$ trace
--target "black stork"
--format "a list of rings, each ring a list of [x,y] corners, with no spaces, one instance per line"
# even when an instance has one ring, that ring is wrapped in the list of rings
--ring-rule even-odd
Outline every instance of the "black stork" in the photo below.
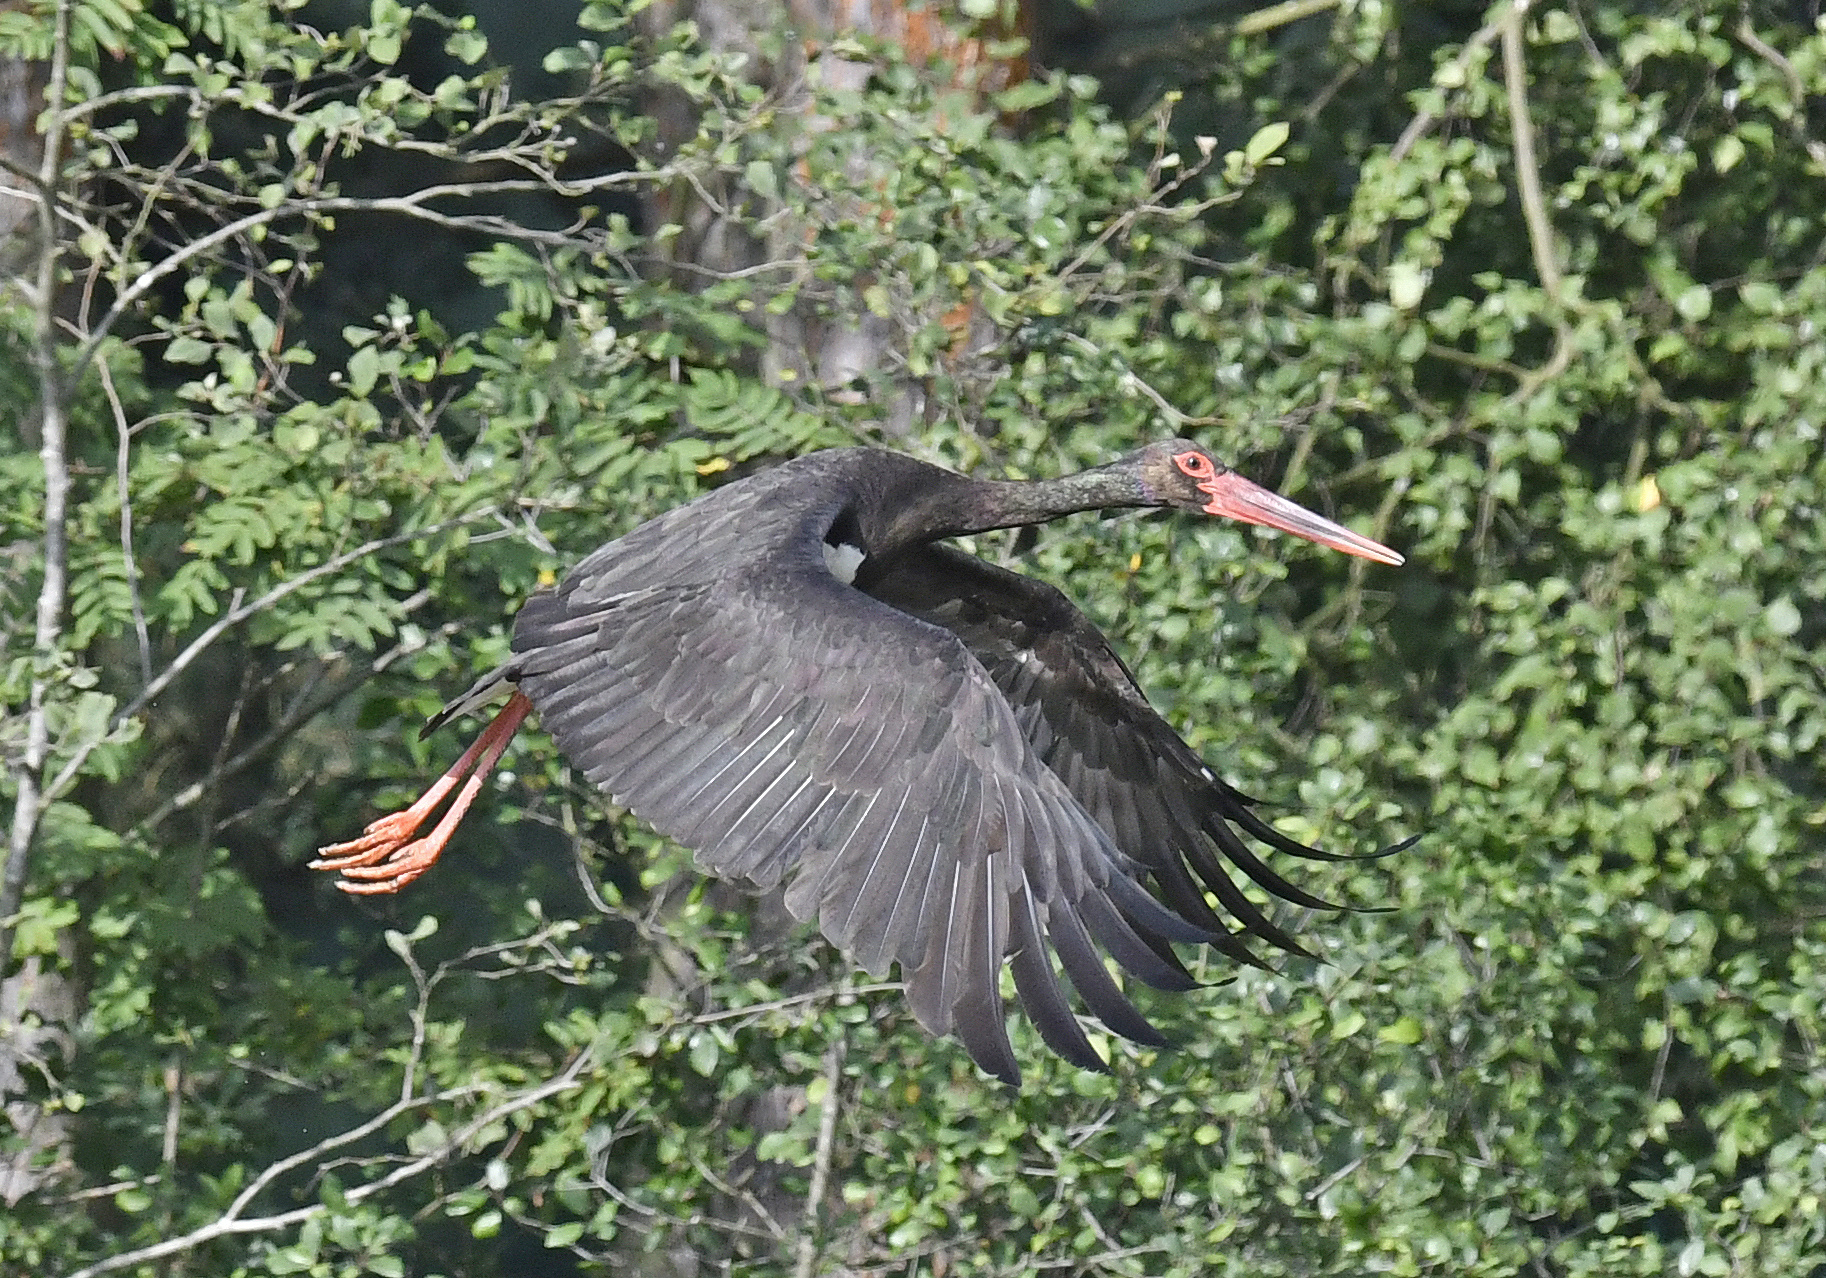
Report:
[[[1305,953],[1242,889],[1223,862],[1277,897],[1314,908],[1333,908],[1271,870],[1244,838],[1308,858],[1335,859],[1272,828],[1166,724],[1098,629],[1059,590],[941,543],[954,536],[1040,523],[1079,511],[1168,506],[1263,525],[1387,565],[1403,556],[1246,480],[1181,438],[1152,444],[1113,463],[1056,479],[1025,482],[977,480],[884,449],[852,448],[812,453],[715,490],[601,547],[518,612],[509,660],[431,718],[426,734],[511,684],[512,696],[456,764],[412,806],[372,823],[360,839],[324,848],[313,867],[341,872],[348,893],[395,892],[436,861],[512,735],[531,710],[586,778],[663,834],[694,850],[703,871],[766,889],[786,881],[785,904],[878,979],[898,962],[914,1015],[934,1035],[954,1033],[986,1072],[1018,1084],[998,983],[1006,961],[1022,1004],[1048,1046],[1083,1068],[1106,1069],[1062,993],[1049,948],[1085,1005],[1110,1029],[1146,1045],[1165,1042],[1106,971],[1099,946],[1141,982],[1173,991],[1195,986],[1172,943],[1208,943],[1239,962],[1259,963],[1247,939]],[[462,789],[427,836],[417,832],[459,784]]]

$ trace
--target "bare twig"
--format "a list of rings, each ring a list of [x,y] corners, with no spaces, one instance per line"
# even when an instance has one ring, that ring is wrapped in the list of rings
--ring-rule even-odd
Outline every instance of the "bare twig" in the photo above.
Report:
[[[165,1068],[163,1080],[167,1098],[167,1106],[162,1145],[161,1163],[167,1174],[174,1169],[177,1155],[178,1139],[181,1127],[182,1098],[184,1079],[181,1059],[174,1058]]]
[[[1734,33],[1737,39],[1781,74],[1787,81],[1795,109],[1789,119],[1790,128],[1814,162],[1826,170],[1826,142],[1810,137],[1807,132],[1809,94],[1805,84],[1791,61],[1779,51],[1762,39],[1746,13]]]
[[[1196,23],[1189,19],[1177,20],[1166,27],[1167,36],[1157,36],[1097,58],[1090,69],[1100,74],[1110,70],[1129,69],[1164,59],[1186,64],[1210,60],[1233,38],[1259,35],[1339,7],[1341,0],[1282,0],[1246,14],[1232,23]]]
[[[1218,424],[1221,419],[1214,417],[1194,417],[1178,409],[1163,394],[1126,365],[1122,370],[1121,387],[1136,391],[1153,404],[1166,420],[1169,428],[1175,431],[1184,431],[1191,428]],[[1103,350],[1078,334],[1066,333],[1067,343],[1088,355],[1109,357],[1110,353]]]
[[[1076,257],[1055,275],[1055,282],[1062,284],[1079,271],[1114,238],[1125,233],[1144,215],[1154,213],[1188,217],[1215,205],[1233,201],[1241,193],[1229,192],[1187,206],[1169,207],[1162,202],[1203,174],[1213,161],[1214,156],[1208,154],[1195,163],[1181,168],[1174,178],[1158,186],[1147,194],[1141,202],[1110,221]],[[1163,110],[1162,117],[1163,130],[1165,126]]]
[[[1244,36],[1260,34],[1339,6],[1340,0],[1282,0],[1280,2],[1252,12],[1237,21],[1232,28],[1234,34]]]
[[[299,725],[361,686],[407,653],[419,651],[419,643],[401,643],[380,654],[351,674],[320,692],[328,667],[322,667],[312,673],[280,716],[266,731],[231,758],[220,760],[206,775],[184,787],[135,825],[139,831],[155,831],[165,819],[196,804],[221,782],[237,774],[292,735]],[[400,602],[400,612],[411,613],[431,598],[427,589]],[[437,633],[446,637],[461,627],[459,622],[448,622]],[[223,820],[218,829],[232,824],[242,816],[238,813]]]

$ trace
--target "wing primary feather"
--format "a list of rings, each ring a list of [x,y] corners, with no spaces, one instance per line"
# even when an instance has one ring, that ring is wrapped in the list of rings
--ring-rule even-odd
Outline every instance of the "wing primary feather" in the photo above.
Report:
[[[974,809],[976,818],[968,840],[946,840],[941,836],[935,840],[926,879],[913,909],[905,921],[892,923],[894,953],[905,968],[920,963],[927,951],[937,921],[933,894],[943,880],[943,867],[948,859],[955,866],[964,854],[962,850],[988,846],[984,839],[985,801],[981,775],[971,770],[963,773],[966,792],[966,811]]]
[[[625,690],[605,682],[598,697],[583,702],[568,710],[540,710],[541,720],[556,734],[563,734],[581,751],[625,732],[635,723],[651,723],[652,716],[645,704]]]
[[[783,783],[789,780],[793,773],[790,766],[779,770],[770,782],[738,813],[733,816],[727,823],[732,832],[743,830],[757,808]],[[782,746],[791,740],[793,734],[789,733],[781,742]],[[761,761],[763,765],[780,747],[776,746],[774,751]],[[720,809],[720,803],[717,809],[712,809],[712,813]]]
[[[870,721],[862,720],[855,731],[841,749],[829,753],[824,766],[830,777],[839,784],[855,781],[863,765],[876,756],[875,751],[887,728],[890,714],[878,712],[873,721],[875,730],[866,747],[857,750],[857,743],[862,740]]]
[[[751,824],[743,818],[726,845],[731,863],[741,858],[736,854],[752,847],[762,847],[767,832],[782,816],[794,811],[794,806],[815,782],[815,777],[806,772],[792,792],[771,807],[757,824]],[[790,763],[780,774],[782,781],[794,775],[794,765]]]
[[[1157,859],[1146,863],[1160,889],[1168,908],[1213,938],[1228,933],[1228,927],[1210,906],[1202,891],[1188,870],[1179,848],[1175,847]]]
[[[522,685],[539,685],[538,703],[542,719],[550,722],[566,717],[573,711],[593,701],[602,700],[602,710],[611,709],[625,700],[625,695],[632,687],[620,672],[605,664],[566,669],[563,681],[550,688],[543,687],[546,680],[523,675]],[[618,689],[624,694],[620,697],[614,695]]]
[[[1087,1038],[1060,986],[1047,953],[1031,889],[1024,883],[1011,917],[1011,944],[1016,947],[1011,963],[1016,989],[1023,1008],[1046,1044],[1067,1061],[1082,1068],[1107,1073],[1111,1070]]]
[[[1110,977],[1081,922],[1069,909],[1054,909],[1048,913],[1048,935],[1054,949],[1059,955],[1066,974],[1091,1012],[1111,1030],[1134,1042],[1157,1047],[1170,1046],[1170,1041],[1133,1006]]]
[[[1365,853],[1336,853],[1301,843],[1275,828],[1242,801],[1234,806],[1223,809],[1219,815],[1241,827],[1244,831],[1282,852],[1309,860],[1338,863],[1381,859],[1406,850],[1415,844],[1421,836],[1414,835],[1388,847]]]
[[[1314,909],[1341,910],[1347,907],[1330,902],[1294,885],[1268,867],[1228,825],[1220,820],[1209,822],[1207,827],[1226,857],[1260,886],[1287,900]]]
[[[954,1012],[962,993],[966,972],[969,918],[976,879],[968,871],[961,857],[953,866],[952,882],[943,925],[935,931],[931,939],[926,962],[938,963],[938,985],[937,998],[948,1024],[955,1025]]]
[[[799,919],[809,919],[818,913],[830,878],[842,865],[846,847],[880,800],[881,790],[866,792],[853,792],[819,831],[811,847],[801,857],[798,871],[786,895],[787,908]]]
[[[908,913],[910,890],[917,880],[922,896],[930,875],[930,867],[923,879],[918,873],[924,863],[930,834],[932,862],[936,863],[943,840],[933,825],[932,813],[939,813],[961,833],[967,825],[978,827],[961,846],[980,847],[980,813],[974,812],[968,802],[969,788],[966,782],[970,770],[960,752],[952,751],[939,756],[938,766],[947,769],[937,784],[924,792],[928,810],[920,816],[920,827],[897,875],[888,875],[876,886],[866,909],[857,904],[865,918],[875,920],[879,926],[871,947],[877,963],[885,965],[891,955],[904,954],[914,961],[924,952],[911,943],[918,938],[919,919],[916,913]],[[883,899],[889,882],[894,885],[892,900]]]
[[[907,998],[917,1020],[932,1033],[942,1035],[950,1032],[952,1007],[948,965],[946,958],[951,922],[955,915],[962,876],[962,865],[954,860],[949,888],[946,894],[946,914],[942,925],[935,927],[921,960],[911,973],[905,976]]]
[[[694,725],[667,723],[669,731],[651,750],[626,760],[618,770],[615,780],[629,789],[642,789],[663,777],[678,779],[688,776],[722,743],[719,734],[708,732]]]
[[[1000,996],[999,977],[1007,934],[1007,900],[997,883],[998,855],[990,854],[980,866],[980,881],[972,895],[978,919],[966,941],[962,967],[963,985],[954,1010],[955,1032],[978,1065],[1010,1087],[1019,1087],[1020,1073],[1007,1033],[1006,1012]]]
[[[1119,866],[1108,879],[1107,895],[1140,929],[1153,932],[1167,939],[1192,944],[1209,943],[1214,933],[1170,910]]]
[[[934,830],[929,852],[926,856],[923,875],[913,875],[919,886],[916,895],[909,896],[897,905],[882,937],[883,963],[890,957],[902,964],[904,980],[923,958],[936,922],[928,908],[949,853],[951,861],[956,862],[956,851]],[[919,863],[917,855],[910,863],[910,870],[915,870]]]
[[[775,757],[792,742],[795,733],[789,728],[771,747],[752,764],[739,780],[724,786],[719,797],[692,822],[699,838],[721,842],[736,834],[740,828],[739,820],[732,820],[725,814],[736,810],[736,805],[748,806],[748,800],[758,791],[763,796],[786,775],[791,761],[790,756],[781,764],[770,767]]]
[[[1006,837],[1011,855],[1027,874],[1030,887],[1037,887],[1042,900],[1051,903],[1080,895],[1085,888],[1081,866],[1076,859],[1066,860],[1067,845],[1052,822],[1049,806],[1022,788],[1014,788],[1012,804],[999,777],[992,776],[1006,829]],[[1065,882],[1069,872],[1072,883]]]
[[[921,861],[931,823],[930,816],[921,816],[920,826],[916,834],[892,900],[888,905],[876,941],[879,949],[890,953],[894,938],[898,933],[903,910],[908,900],[908,891]]]
[[[822,826],[818,824],[820,817],[825,817],[825,809],[841,792],[827,788],[808,811],[768,849],[762,852],[747,871],[747,877],[758,886],[770,887],[781,879],[793,865],[799,850],[807,838],[813,838],[822,832]]]
[[[613,775],[617,762],[630,757],[641,757],[671,736],[675,729],[663,719],[640,706],[630,714],[627,721],[619,730],[596,737],[584,748],[573,755],[576,766],[594,781],[598,775]]]
[[[770,856],[777,844],[768,838],[768,832],[783,815],[790,812],[815,781],[810,775],[801,776],[788,794],[780,794],[800,771],[790,758],[763,794],[758,797],[732,825],[717,846],[716,856],[726,873],[753,881],[758,864]]]
[[[1079,912],[1090,932],[1124,969],[1156,989],[1178,992],[1198,987],[1177,963],[1169,965],[1139,936],[1111,902],[1093,890],[1077,903]]]
[[[1213,803],[1214,818],[1230,821],[1252,836],[1283,852],[1306,859],[1327,862],[1338,862],[1365,858],[1329,852],[1300,842],[1283,833],[1264,820],[1244,803],[1238,802],[1234,804]]]
[[[930,866],[936,859],[936,847],[932,857],[928,858],[926,852],[930,822],[929,817],[922,817],[900,873],[886,878],[897,881],[893,898],[884,908],[876,901],[866,911],[862,907],[861,892],[851,911],[842,944],[850,948],[858,963],[873,976],[883,976],[899,948],[897,942],[900,932],[898,920],[912,880],[923,864],[930,876]],[[871,929],[859,943],[857,938],[865,927]]]
[[[677,805],[683,787],[715,759],[734,752],[734,747],[718,733],[681,727],[674,739],[645,757],[632,761],[625,770],[614,777],[596,782],[631,798],[638,796],[643,815],[650,810],[654,821],[663,823],[670,829],[677,828],[686,810]]]
[[[1201,843],[1189,846],[1184,850],[1194,870],[1223,906],[1246,930],[1289,952],[1305,957],[1315,957],[1290,934],[1270,920],[1257,905],[1248,898],[1209,849]]]

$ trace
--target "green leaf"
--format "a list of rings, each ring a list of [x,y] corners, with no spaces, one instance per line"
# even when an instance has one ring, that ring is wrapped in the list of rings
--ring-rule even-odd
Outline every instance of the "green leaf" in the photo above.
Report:
[[[1411,1045],[1421,1042],[1424,1036],[1424,1028],[1419,1020],[1412,1017],[1403,1017],[1398,1020],[1381,1028],[1377,1034],[1378,1040],[1400,1045]]]
[[[467,66],[473,66],[487,55],[489,46],[487,38],[479,32],[472,30],[461,30],[450,33],[445,42],[445,51]]]
[[[1058,100],[1064,84],[1056,78],[1041,80],[1026,80],[994,94],[994,103],[997,110],[1004,113],[1016,114],[1035,110]]]
[[[59,935],[78,921],[80,910],[76,903],[69,901],[54,902],[45,898],[30,898],[24,902],[20,910],[10,921],[13,928],[13,957],[21,960],[34,955],[48,955],[57,953]]]
[[[348,385],[353,394],[364,397],[372,392],[381,371],[381,354],[374,346],[362,346],[353,353],[348,362]]]
[[[1259,167],[1283,147],[1290,135],[1290,125],[1285,121],[1274,121],[1259,128],[1250,138],[1244,149],[1244,157],[1249,165]]]

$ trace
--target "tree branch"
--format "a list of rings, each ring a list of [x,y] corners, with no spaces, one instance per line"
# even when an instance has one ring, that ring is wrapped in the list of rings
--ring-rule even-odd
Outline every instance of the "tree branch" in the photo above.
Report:
[[[1512,134],[1517,185],[1536,269],[1544,292],[1557,307],[1561,299],[1562,281],[1554,245],[1551,222],[1542,190],[1527,97],[1526,72],[1523,55],[1523,20],[1530,0],[1516,0],[1501,22],[1502,55]]]
[[[43,572],[36,610],[33,675],[30,687],[25,747],[17,767],[17,791],[4,871],[0,873],[0,971],[10,962],[16,916],[21,908],[30,854],[48,798],[40,789],[49,751],[49,703],[61,641],[67,585],[67,511],[70,481],[66,452],[65,382],[58,369],[56,292],[60,250],[55,202],[49,195],[60,175],[66,120],[63,109],[68,73],[71,0],[57,0],[41,162],[36,183],[42,193],[38,203],[39,243],[34,302],[36,321],[33,348],[38,384],[44,493]]]
[[[117,390],[107,360],[99,359],[96,365],[101,385],[115,421],[117,437],[116,462],[116,482],[120,513],[119,519],[121,547],[140,664],[142,686],[152,680],[151,647],[148,625],[143,606],[139,574],[134,551],[132,507],[129,479],[132,428]]]
[[[845,1037],[840,1030],[829,1044],[825,1054],[823,1079],[825,1084],[811,1180],[807,1191],[807,1204],[798,1243],[795,1278],[811,1278],[817,1255],[817,1239],[822,1203],[826,1192],[833,1151],[836,1122],[840,1105],[841,1070],[845,1052]]]
[[[357,1126],[266,1166],[215,1220],[188,1233],[116,1255],[71,1273],[68,1278],[89,1278],[188,1251],[225,1236],[278,1231],[301,1223],[329,1211],[327,1204],[317,1203],[268,1216],[246,1217],[242,1215],[256,1196],[283,1174],[300,1167],[320,1162],[328,1153],[363,1140],[405,1114],[426,1105],[454,1101],[484,1090],[484,1084],[468,1084],[416,1099],[401,1099]],[[465,1146],[477,1134],[511,1114],[581,1086],[579,1077],[591,1056],[586,1048],[556,1077],[512,1095],[453,1131],[438,1147],[404,1163],[378,1179],[345,1191],[344,1199],[352,1205],[428,1171]]]
[[[242,602],[245,591],[236,590],[228,612],[201,633],[176,658],[134,698],[114,714],[108,727],[110,733],[145,708],[211,645],[233,626],[267,609],[299,589],[375,553],[404,542],[437,535],[452,528],[492,516],[493,511],[477,511],[425,527],[375,539],[324,562],[276,586],[249,603]],[[91,753],[106,739],[107,733],[78,745],[45,793],[47,802],[62,794],[73,781]]]
[[[473,198],[485,194],[548,191],[573,196],[669,180],[679,174],[671,169],[606,173],[585,181],[554,186],[551,182],[516,179],[483,182],[438,184],[396,197],[328,196],[293,200],[243,215],[183,244],[124,287],[88,334],[72,362],[70,381],[75,382],[115,324],[161,281],[237,237],[276,222],[342,212],[393,213],[452,229],[475,231],[532,243],[563,247],[576,245],[575,235],[565,230],[548,231],[525,227],[498,216],[449,214],[427,206],[431,200]]]
[[[1473,34],[1449,65],[1458,73],[1461,82],[1471,63],[1503,30],[1504,16],[1499,16]],[[1424,108],[1418,112],[1404,129],[1390,153],[1390,160],[1397,163],[1406,156],[1415,144],[1432,126],[1438,117],[1436,112]],[[1433,81],[1437,86],[1441,81],[1437,72]]]

